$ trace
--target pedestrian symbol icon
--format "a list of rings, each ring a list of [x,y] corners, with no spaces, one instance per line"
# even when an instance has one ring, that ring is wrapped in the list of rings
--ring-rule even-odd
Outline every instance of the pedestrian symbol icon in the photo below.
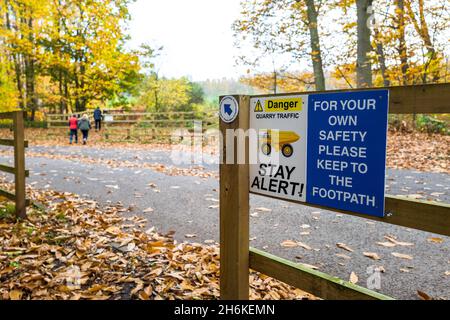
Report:
[[[264,111],[262,106],[260,100],[258,100],[255,108],[255,112],[262,112]]]

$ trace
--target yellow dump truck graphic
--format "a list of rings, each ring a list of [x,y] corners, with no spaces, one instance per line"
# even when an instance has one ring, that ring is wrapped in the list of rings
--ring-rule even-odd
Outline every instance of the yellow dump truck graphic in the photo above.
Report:
[[[272,148],[277,152],[281,151],[281,152],[287,159],[293,155],[294,151],[292,144],[296,142],[300,139],[300,136],[296,133],[292,131],[281,131],[267,130],[259,133],[259,145],[261,146],[261,150],[263,154],[269,156],[272,152]],[[278,142],[276,137],[278,132]]]

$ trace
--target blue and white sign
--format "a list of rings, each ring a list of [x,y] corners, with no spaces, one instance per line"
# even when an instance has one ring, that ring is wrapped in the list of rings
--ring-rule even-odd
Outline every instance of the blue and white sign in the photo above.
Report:
[[[223,122],[228,123],[232,123],[237,117],[239,113],[239,107],[238,103],[234,97],[230,96],[226,96],[221,100],[220,105],[220,117]]]
[[[384,216],[385,174],[387,124],[388,106],[388,90],[383,90],[359,92],[309,95],[307,175],[307,202],[314,204],[382,217]]]
[[[384,217],[385,178],[387,122],[389,94],[388,90],[371,90],[369,91],[328,93],[299,96],[279,96],[251,99],[250,127],[264,133],[274,131],[279,138],[278,140],[265,138],[256,146],[250,146],[270,153],[279,152],[278,158],[258,157],[258,163],[250,166],[250,188],[252,192],[312,204],[380,217]],[[283,104],[283,108],[278,109],[275,117],[270,107],[272,101]],[[299,99],[303,99],[303,110],[288,107],[298,104]]]

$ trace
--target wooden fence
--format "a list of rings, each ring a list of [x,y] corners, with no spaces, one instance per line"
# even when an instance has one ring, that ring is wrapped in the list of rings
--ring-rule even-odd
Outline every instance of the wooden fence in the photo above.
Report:
[[[130,113],[124,112],[104,113],[104,118],[102,123],[103,131],[103,135],[106,140],[119,141],[124,141],[137,140],[142,141],[165,140],[170,137],[175,130],[180,129],[185,129],[191,133],[194,131],[194,121],[202,121],[202,132],[208,129],[214,128],[218,128],[218,121],[217,112],[213,111],[205,112],[201,112],[163,112],[141,113]],[[69,114],[47,114],[46,119],[49,129],[67,129],[68,125]],[[92,112],[88,113],[92,120]]]
[[[25,150],[28,146],[28,142],[24,138],[24,112],[20,111],[16,111],[14,112],[0,113],[0,119],[11,119],[13,122],[13,129],[14,139],[0,139],[0,145],[12,147],[14,148],[14,167],[4,165],[0,165],[0,171],[6,172],[15,175],[15,194],[0,189],[0,195],[15,202],[16,216],[20,218],[26,218],[26,206],[30,204],[26,197],[26,187],[25,180],[29,175],[29,171],[25,169]]]
[[[392,298],[278,257],[259,250],[249,248],[249,163],[241,165],[237,164],[220,164],[220,201],[221,285],[221,298],[226,300],[249,299],[249,268],[253,269],[324,299],[392,299]],[[351,215],[424,231],[450,236],[450,205],[435,202],[412,200],[405,197],[387,195],[385,199],[385,204],[387,216],[383,219],[304,203],[299,204],[313,207],[327,209]],[[428,113],[450,113],[450,84],[436,84],[398,87],[390,87],[389,102],[391,114]],[[239,115],[233,123],[227,124],[221,121],[220,128],[224,138],[221,159],[226,159],[227,152],[226,148],[227,142],[225,133],[226,129],[249,129],[250,96],[233,96],[239,103]],[[234,150],[228,150],[237,156],[237,147],[235,143]],[[309,92],[307,93],[293,93],[293,95],[319,93],[321,92]],[[248,138],[246,144],[248,158]]]

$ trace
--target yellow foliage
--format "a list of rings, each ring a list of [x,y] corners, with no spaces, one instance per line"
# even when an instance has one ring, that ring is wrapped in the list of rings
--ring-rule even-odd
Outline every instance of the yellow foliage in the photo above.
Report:
[[[14,84],[10,76],[11,72],[8,62],[4,59],[0,59],[0,112],[4,112],[16,110],[18,106],[18,97],[16,89],[14,88]]]
[[[311,86],[313,85],[314,81],[312,73],[304,72],[287,72],[280,74],[277,73],[276,78],[274,73],[263,73],[250,76],[243,77],[239,80],[243,83],[260,90],[264,92],[274,92],[275,84],[277,92],[295,92],[311,90]]]

